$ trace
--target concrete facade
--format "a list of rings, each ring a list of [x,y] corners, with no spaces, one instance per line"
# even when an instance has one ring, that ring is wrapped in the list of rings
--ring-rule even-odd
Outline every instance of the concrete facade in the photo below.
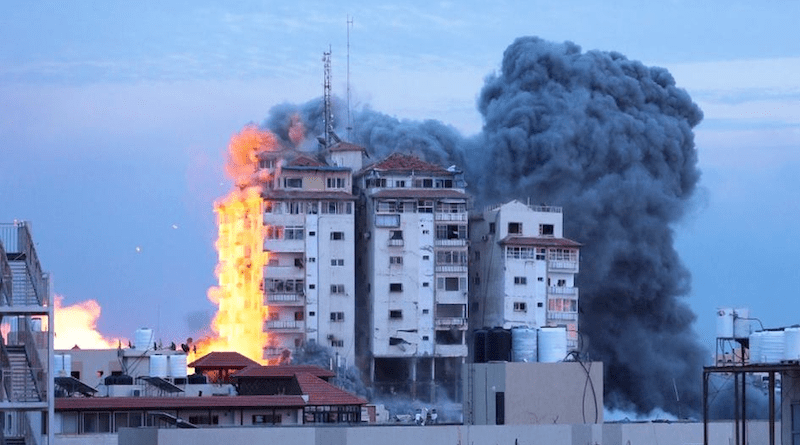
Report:
[[[466,343],[468,282],[467,196],[461,172],[454,168],[446,169],[409,156],[396,153],[364,169],[355,178],[359,196],[359,290],[360,363],[363,373],[379,393],[401,393],[425,400],[441,398],[458,399],[460,369],[467,355]]]
[[[703,444],[703,423],[638,422],[634,423],[611,423],[607,424],[471,426],[458,425],[416,426],[309,427],[295,428],[236,428],[191,430],[175,429],[123,429],[119,435],[118,445],[175,445],[189,443],[196,445],[216,445],[222,443],[290,443],[296,445],[359,445],[379,443],[383,445],[436,444],[468,445],[472,444],[557,445],[638,445],[645,444],[674,445]],[[709,425],[709,445],[727,445],[733,442],[733,425],[729,422],[714,422]],[[768,445],[766,422],[749,422],[749,431],[747,441],[750,445]],[[115,445],[107,442],[80,442],[89,445]],[[57,441],[61,445],[67,445],[77,442]]]
[[[563,215],[560,207],[526,205],[517,200],[472,213],[470,220],[471,263],[470,274],[470,328],[475,329],[497,327],[508,329],[521,326],[525,327],[562,326],[567,329],[567,350],[578,349],[578,289],[575,285],[575,277],[579,270],[579,244],[563,238]]]

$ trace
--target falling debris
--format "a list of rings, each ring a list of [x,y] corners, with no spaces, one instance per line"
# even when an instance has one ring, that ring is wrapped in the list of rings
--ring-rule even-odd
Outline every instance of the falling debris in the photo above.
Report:
[[[142,249],[141,248],[140,246],[136,246],[135,249],[136,252],[139,253],[140,253]]]

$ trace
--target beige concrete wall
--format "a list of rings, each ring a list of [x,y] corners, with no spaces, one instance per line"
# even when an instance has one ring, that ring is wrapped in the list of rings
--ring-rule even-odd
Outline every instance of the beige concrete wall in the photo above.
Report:
[[[485,445],[497,444],[512,445],[648,445],[652,444],[671,445],[703,444],[703,423],[659,423],[643,422],[632,423],[565,425],[537,425],[475,426],[453,425],[420,426],[298,427],[257,428],[212,428],[192,430],[174,429],[155,430],[151,428],[123,429],[119,436],[119,445],[205,445],[251,443],[283,443],[297,445],[406,445],[410,444]],[[728,445],[734,442],[734,430],[731,422],[711,422],[709,426],[709,445]],[[749,422],[747,444],[752,445],[768,445],[768,425],[766,421]],[[60,442],[57,437],[56,445],[65,445],[78,442]],[[79,442],[93,444],[99,442]]]

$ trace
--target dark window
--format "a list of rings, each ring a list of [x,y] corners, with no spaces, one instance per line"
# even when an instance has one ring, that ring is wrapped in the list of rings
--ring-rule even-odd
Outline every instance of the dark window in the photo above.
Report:
[[[495,392],[495,403],[496,425],[504,425],[504,414],[505,409],[504,398],[504,392]]]
[[[540,224],[539,229],[539,234],[542,236],[553,236],[554,234],[554,225],[550,224]]]
[[[402,311],[400,310],[390,310],[389,313],[389,318],[394,319],[402,319]]]
[[[402,283],[390,283],[390,292],[402,292]]]
[[[508,224],[508,233],[511,234],[522,234],[522,224],[517,222],[511,222],[509,223]]]
[[[331,232],[331,236],[330,239],[333,240],[344,240],[344,232]]]

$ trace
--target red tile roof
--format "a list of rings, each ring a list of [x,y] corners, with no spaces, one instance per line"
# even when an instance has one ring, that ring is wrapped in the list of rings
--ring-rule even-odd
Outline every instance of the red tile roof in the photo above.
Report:
[[[327,165],[312,157],[307,155],[301,154],[287,162],[285,166],[304,166],[302,167],[311,166],[315,167],[320,166],[325,166]]]
[[[188,367],[192,367],[196,369],[242,369],[247,367],[260,364],[244,356],[237,352],[212,352],[188,364]]]
[[[509,236],[499,241],[499,244],[518,246],[530,246],[553,247],[579,247],[583,244],[564,238],[532,237]]]
[[[231,376],[232,379],[243,377],[257,377],[261,378],[280,377],[292,377],[297,374],[302,373],[307,373],[319,377],[327,378],[335,376],[335,373],[327,369],[318,366],[310,365],[275,365],[271,366],[252,366],[238,371]]]
[[[301,395],[259,395],[255,396],[216,396],[194,397],[55,397],[55,409],[59,411],[100,409],[107,410],[140,409],[185,409],[228,408],[271,407],[294,407],[301,408],[307,404]]]
[[[450,189],[417,189],[395,188],[383,189],[377,191],[370,196],[374,198],[441,198],[464,199],[468,198],[467,194],[458,190]]]
[[[395,152],[383,160],[377,162],[366,168],[366,170],[399,171],[411,171],[422,172],[445,175],[452,175],[452,173],[437,165],[426,162],[415,156]]]
[[[307,372],[296,373],[296,378],[301,388],[302,393],[309,396],[308,405],[362,405],[367,403],[367,401],[345,391]]]

